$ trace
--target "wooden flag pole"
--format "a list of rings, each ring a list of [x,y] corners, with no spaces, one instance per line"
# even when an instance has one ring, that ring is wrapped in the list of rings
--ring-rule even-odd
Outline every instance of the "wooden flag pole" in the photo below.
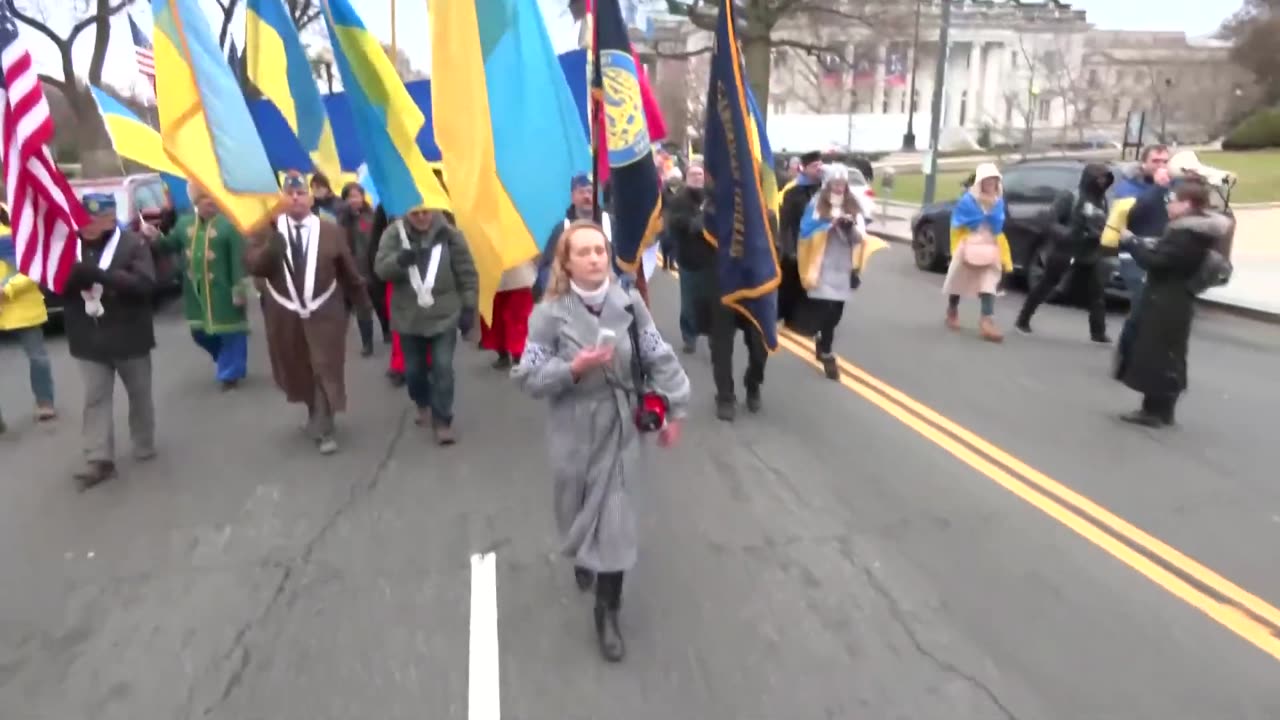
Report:
[[[396,0],[390,0],[391,44],[390,42],[392,64],[397,70],[397,75],[399,74],[398,63],[398,52],[396,24]]]

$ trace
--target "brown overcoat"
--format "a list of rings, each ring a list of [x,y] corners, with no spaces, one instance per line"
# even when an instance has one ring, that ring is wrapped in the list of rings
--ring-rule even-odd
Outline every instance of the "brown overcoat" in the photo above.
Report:
[[[314,295],[318,297],[336,280],[336,289],[305,318],[279,302],[276,297],[291,298],[287,283],[291,273],[285,263],[285,240],[274,223],[250,238],[245,257],[245,269],[258,279],[259,288],[263,291],[263,311],[273,378],[290,403],[312,403],[317,382],[323,387],[331,408],[335,412],[346,410],[345,363],[349,316],[347,300],[354,305],[369,306],[370,301],[342,228],[326,220],[320,220],[318,238],[313,247],[316,254]],[[298,267],[294,273],[298,295],[304,292],[304,270]]]

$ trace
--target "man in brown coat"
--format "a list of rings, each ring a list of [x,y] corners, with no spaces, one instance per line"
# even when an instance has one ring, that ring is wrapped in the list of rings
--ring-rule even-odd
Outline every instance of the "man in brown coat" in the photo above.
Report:
[[[333,454],[338,448],[334,435],[334,415],[346,409],[345,369],[348,305],[367,308],[371,302],[341,227],[311,213],[313,199],[303,174],[291,170],[285,177],[282,189],[285,200],[284,213],[251,240],[244,259],[248,272],[260,279],[264,295],[263,310],[273,378],[290,403],[305,403],[309,412],[307,429],[322,454]]]

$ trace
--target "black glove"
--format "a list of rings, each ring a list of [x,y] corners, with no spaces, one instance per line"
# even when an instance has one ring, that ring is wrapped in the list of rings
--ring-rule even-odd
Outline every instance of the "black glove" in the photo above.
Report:
[[[417,253],[411,249],[402,249],[397,256],[397,265],[402,268],[406,269],[415,266],[417,262]]]
[[[858,270],[852,270],[850,273],[850,289],[855,290],[859,288],[861,284],[860,274]]]
[[[101,284],[105,278],[105,272],[100,269],[96,263],[80,261],[73,266],[70,277],[74,283],[87,286],[96,283]]]
[[[469,335],[474,328],[476,309],[464,307],[459,315],[458,326],[459,330],[462,335]]]

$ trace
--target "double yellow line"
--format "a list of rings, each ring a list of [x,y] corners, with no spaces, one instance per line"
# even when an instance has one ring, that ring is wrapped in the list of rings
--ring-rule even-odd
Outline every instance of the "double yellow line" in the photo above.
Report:
[[[1276,659],[1280,661],[1280,610],[1094,502],[1033,468],[979,436],[840,357],[838,382],[991,480],[1148,578],[1152,582],[1205,614]],[[784,329],[779,330],[779,345],[817,369],[822,367],[814,355],[811,341]]]

